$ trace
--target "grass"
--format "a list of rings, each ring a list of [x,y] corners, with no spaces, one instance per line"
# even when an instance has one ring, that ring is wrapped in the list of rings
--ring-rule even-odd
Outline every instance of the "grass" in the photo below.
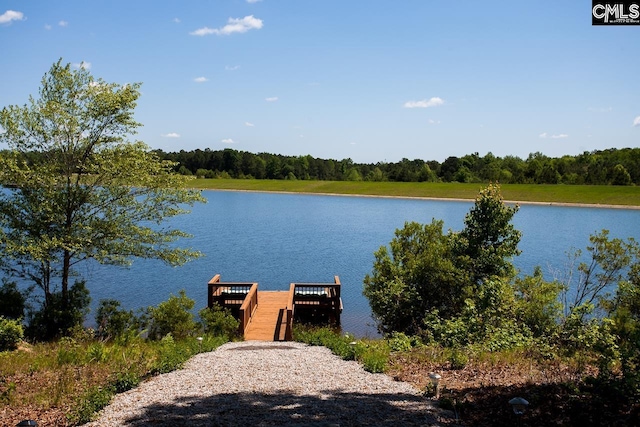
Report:
[[[479,190],[485,184],[477,183],[422,183],[351,181],[262,180],[222,179],[196,179],[191,182],[191,187],[199,189],[298,193],[323,194],[362,195],[374,196],[459,199],[474,200]],[[519,184],[502,184],[501,189],[505,200],[512,201],[550,203],[562,203],[635,207],[640,206],[640,187],[632,186],[561,185]]]

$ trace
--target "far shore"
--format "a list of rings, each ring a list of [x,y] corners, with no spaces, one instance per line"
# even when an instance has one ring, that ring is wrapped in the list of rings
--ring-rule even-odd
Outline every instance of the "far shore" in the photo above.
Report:
[[[389,195],[361,194],[334,193],[332,192],[316,192],[273,190],[241,189],[217,188],[195,188],[200,190],[238,192],[246,192],[301,195],[324,196],[357,197],[398,199],[419,200],[446,201],[461,202],[470,203],[474,202],[475,198],[458,198],[419,196]],[[585,203],[562,202],[525,201],[517,200],[504,200],[505,203],[512,205],[558,206],[563,207],[597,208],[612,209],[640,210],[640,205],[627,205],[607,204]]]

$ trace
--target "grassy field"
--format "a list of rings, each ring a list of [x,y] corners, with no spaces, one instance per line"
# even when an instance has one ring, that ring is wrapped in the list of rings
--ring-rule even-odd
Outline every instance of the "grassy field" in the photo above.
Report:
[[[232,190],[326,194],[363,195],[397,197],[442,198],[453,199],[474,199],[483,184],[437,183],[368,182],[332,181],[312,181],[217,179],[195,179],[191,184],[195,189]],[[505,184],[500,186],[505,200],[512,201],[551,203],[563,203],[636,207],[640,206],[640,187],[630,186],[549,185],[529,184]]]

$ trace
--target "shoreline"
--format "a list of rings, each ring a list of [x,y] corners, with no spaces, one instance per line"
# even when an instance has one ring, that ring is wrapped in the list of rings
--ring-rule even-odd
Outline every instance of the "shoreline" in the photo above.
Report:
[[[355,197],[398,199],[434,201],[447,201],[473,203],[476,199],[434,197],[412,196],[371,195],[367,194],[323,193],[325,192],[302,192],[288,191],[266,190],[227,189],[200,188],[196,190],[206,191],[246,192],[299,195],[326,196]],[[636,205],[593,204],[585,203],[559,202],[524,201],[504,200],[504,203],[512,205],[525,205],[544,206],[567,207],[590,208],[613,209],[640,210],[640,206]]]

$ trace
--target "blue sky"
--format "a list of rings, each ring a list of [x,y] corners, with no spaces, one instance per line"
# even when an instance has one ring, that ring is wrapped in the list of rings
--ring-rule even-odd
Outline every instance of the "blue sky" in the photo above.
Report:
[[[83,62],[95,76],[114,83],[141,82],[143,87],[135,118],[145,125],[134,138],[166,151],[233,148],[238,150],[339,159],[350,157],[357,162],[397,161],[403,158],[437,160],[478,152],[524,157],[537,150],[553,157],[604,148],[640,146],[640,26],[591,26],[591,1],[539,1],[535,2],[298,0],[80,1],[0,1],[0,105],[23,104],[38,91],[43,74],[60,58],[77,66]]]

